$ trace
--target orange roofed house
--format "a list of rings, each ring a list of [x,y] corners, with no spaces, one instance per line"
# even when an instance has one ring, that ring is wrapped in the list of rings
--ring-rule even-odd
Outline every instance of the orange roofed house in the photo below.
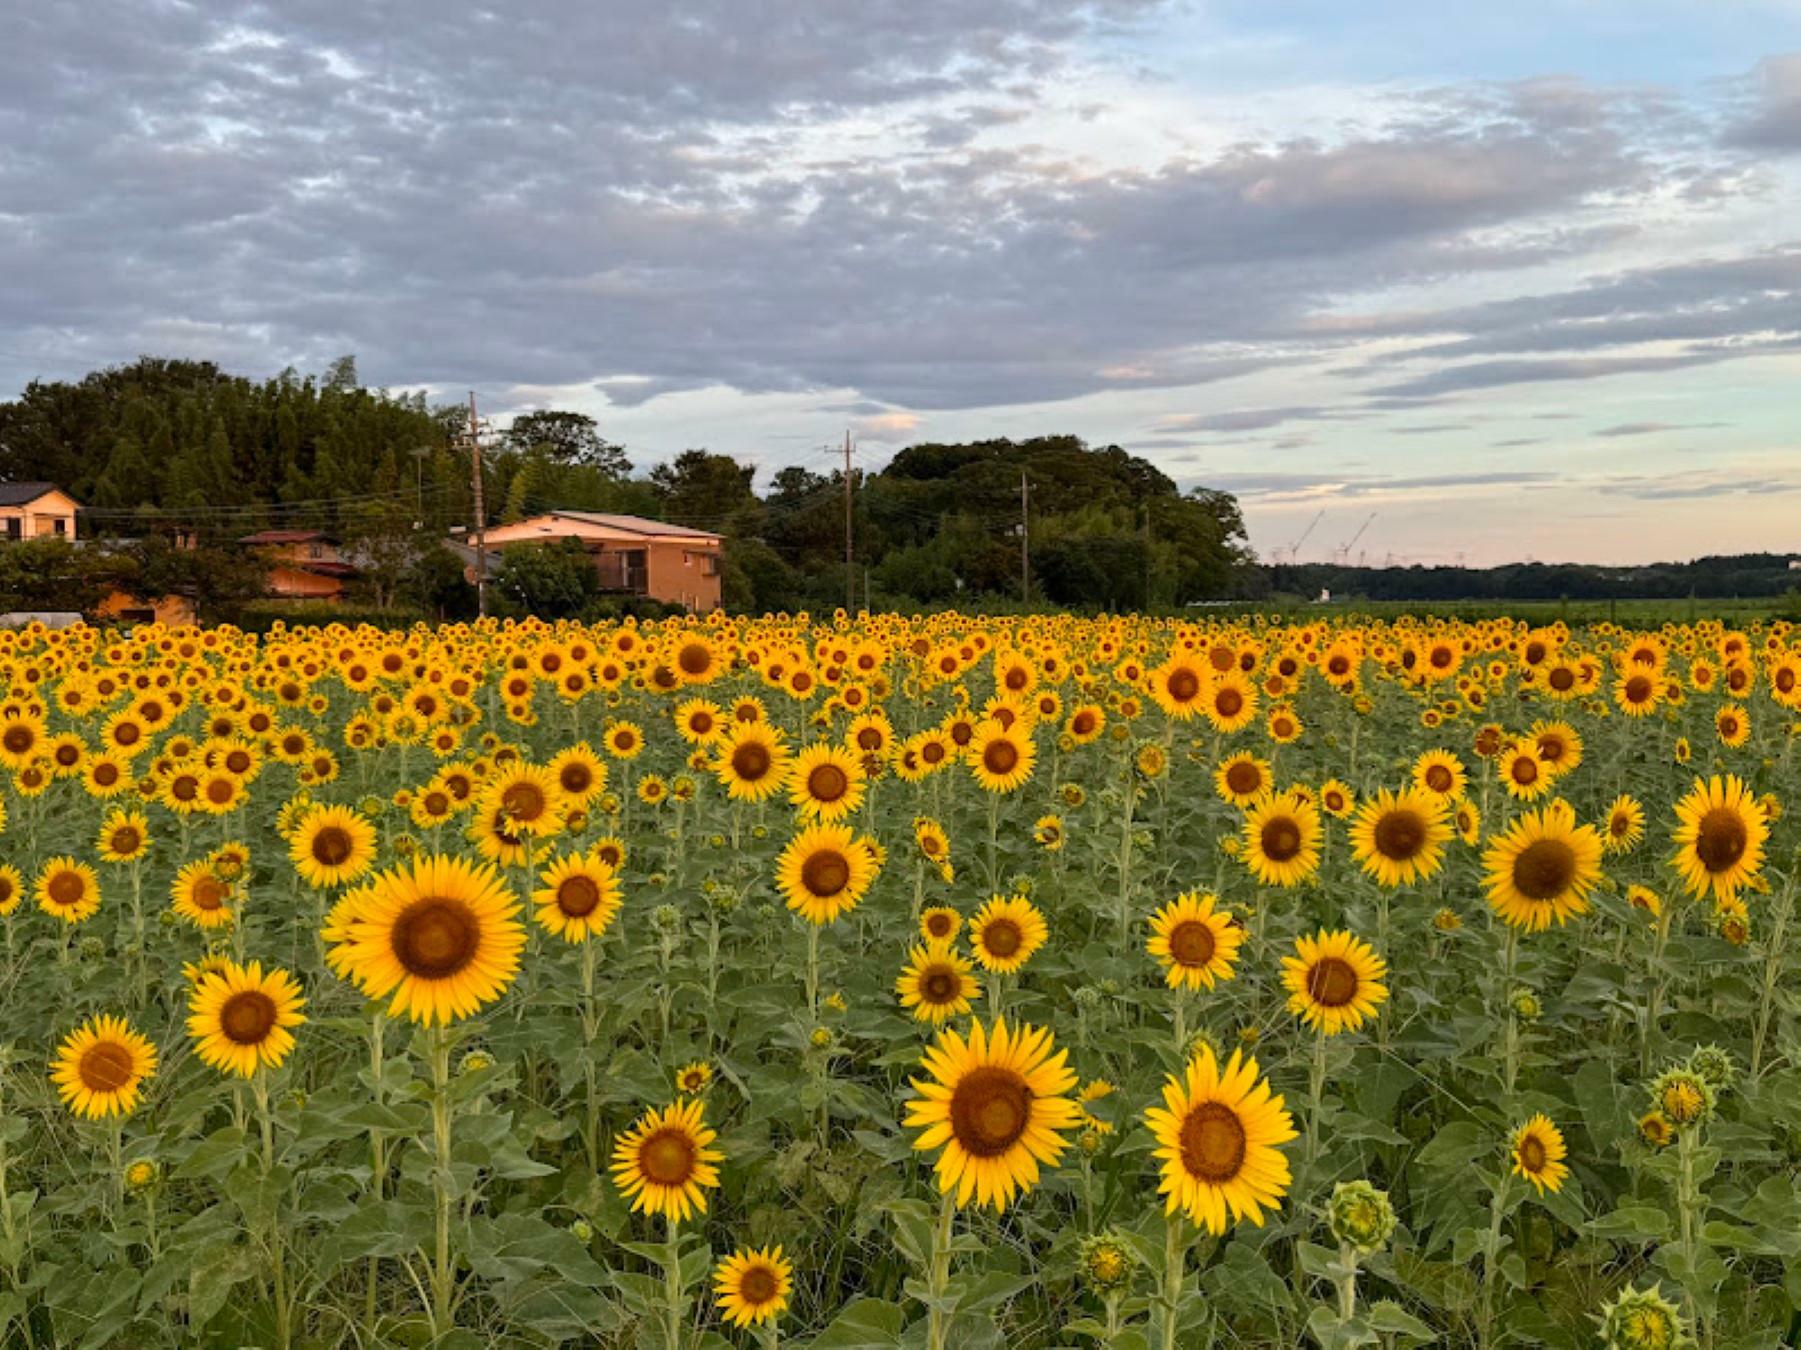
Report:
[[[337,600],[343,596],[349,583],[357,574],[357,568],[345,560],[336,543],[321,531],[305,529],[271,529],[242,537],[237,541],[240,545],[258,550],[267,559],[269,568],[265,584],[267,594],[273,598],[304,600]]]
[[[497,564],[500,551],[513,544],[575,539],[588,551],[607,591],[648,598],[702,612],[720,608],[722,535],[636,516],[567,510],[559,510],[486,530],[485,541],[491,567]],[[468,557],[469,535],[457,538],[458,551]]]

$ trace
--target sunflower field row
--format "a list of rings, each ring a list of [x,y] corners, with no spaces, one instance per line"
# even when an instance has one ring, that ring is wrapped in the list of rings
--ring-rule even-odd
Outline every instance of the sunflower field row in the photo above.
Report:
[[[834,614],[594,626],[483,622],[394,633],[352,628],[25,630],[0,635],[0,1273],[0,1338],[6,1345],[868,1347],[1488,1346],[1777,1347],[1801,1342],[1801,1034],[1793,940],[1801,769],[1801,630],[1786,624],[1619,627]]]

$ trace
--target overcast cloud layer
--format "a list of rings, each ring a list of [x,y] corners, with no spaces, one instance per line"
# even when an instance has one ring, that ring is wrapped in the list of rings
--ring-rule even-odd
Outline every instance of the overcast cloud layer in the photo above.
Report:
[[[1751,38],[1712,30],[1706,5],[1655,5],[1693,41],[1643,53],[1629,79],[1587,27],[1604,3],[1545,30],[1544,51],[1485,57],[1423,29],[1400,75],[1293,23],[1150,0],[909,0],[905,5],[726,0],[703,3],[217,3],[87,0],[14,14],[0,60],[0,389],[150,353],[207,357],[254,376],[355,352],[366,380],[451,394],[474,386],[497,411],[550,402],[592,410],[643,464],[700,442],[774,467],[854,424],[872,463],[910,439],[1065,431],[1131,446],[1178,476],[1239,491],[1264,553],[1286,546],[1317,510],[1337,511],[1325,548],[1378,511],[1364,548],[1408,558],[1647,557],[1801,544],[1801,421],[1792,392],[1801,369],[1801,37],[1794,5],[1766,3]],[[1371,9],[1371,24],[1420,8],[1399,3]]]

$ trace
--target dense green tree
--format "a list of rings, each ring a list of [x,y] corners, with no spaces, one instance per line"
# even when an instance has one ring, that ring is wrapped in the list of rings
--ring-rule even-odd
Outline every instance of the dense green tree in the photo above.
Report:
[[[585,465],[611,478],[622,479],[630,474],[632,466],[622,447],[605,440],[592,417],[571,411],[542,410],[519,415],[514,418],[503,438],[506,448],[521,452],[540,450],[550,459],[563,465]]]
[[[599,574],[583,546],[578,541],[565,539],[540,543],[513,544],[504,549],[492,583],[494,593],[515,611],[550,618],[579,616],[600,597]]]

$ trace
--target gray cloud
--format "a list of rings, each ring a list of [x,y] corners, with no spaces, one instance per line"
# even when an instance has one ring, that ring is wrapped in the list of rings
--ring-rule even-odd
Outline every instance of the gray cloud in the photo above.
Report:
[[[1727,131],[1727,143],[1748,149],[1787,152],[1801,151],[1801,53],[1769,57],[1760,62],[1753,72],[1743,107]]]
[[[1692,116],[1657,95],[1558,78],[1392,96],[1388,120],[1323,139],[1265,140],[1133,171],[1091,169],[1016,136],[1092,34],[1154,19],[1165,0],[918,0],[905,6],[835,6],[804,0],[576,3],[530,0],[491,9],[435,0],[361,6],[334,0],[171,6],[96,0],[21,9],[0,52],[0,271],[9,284],[0,379],[70,374],[145,350],[216,358],[239,370],[313,367],[353,349],[373,380],[463,388],[590,386],[621,407],[718,384],[754,392],[855,391],[840,407],[854,415],[1040,402],[1111,390],[1200,387],[1279,367],[1317,374],[1356,342],[1390,336],[1414,344],[1391,359],[1350,369],[1376,397],[1186,415],[1153,428],[1169,440],[1427,408],[1468,388],[1722,362],[1796,330],[1801,252],[1792,249],[1607,275],[1567,291],[1426,313],[1388,313],[1370,299],[1392,288],[1589,258],[1635,229],[1619,208],[1703,181],[1713,167],[1670,154],[1660,137]],[[1608,348],[1652,340],[1713,345],[1671,357],[1609,354]],[[1793,71],[1781,64],[1760,78],[1785,89]]]

